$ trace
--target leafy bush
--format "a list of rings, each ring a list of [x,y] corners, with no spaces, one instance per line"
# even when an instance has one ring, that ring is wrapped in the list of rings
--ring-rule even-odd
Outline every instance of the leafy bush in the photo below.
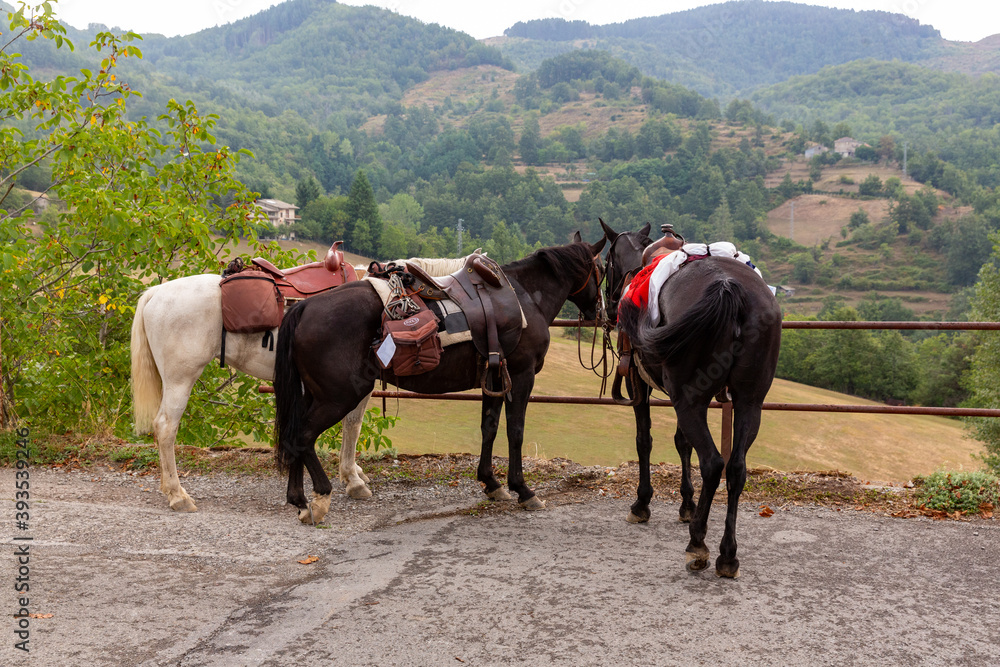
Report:
[[[948,512],[977,513],[986,505],[996,506],[1000,497],[1000,479],[994,474],[980,471],[966,472],[956,472],[939,471],[919,480],[920,486],[917,496],[921,505],[929,509],[940,510]]]

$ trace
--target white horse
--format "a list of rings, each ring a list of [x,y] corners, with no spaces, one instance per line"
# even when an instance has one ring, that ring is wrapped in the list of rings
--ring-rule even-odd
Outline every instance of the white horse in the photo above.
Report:
[[[222,317],[220,275],[202,274],[175,279],[147,289],[137,303],[131,334],[132,385],[135,429],[138,434],[153,433],[159,450],[161,489],[174,511],[197,512],[195,503],[179,482],[174,451],[178,428],[193,386],[207,365],[221,354]],[[368,400],[368,396],[343,420],[339,476],[351,498],[364,499],[373,495],[367,484],[370,480],[356,462],[356,448]],[[261,347],[262,333],[248,334],[226,333],[225,363],[265,382],[273,380],[275,357],[272,347]],[[464,259],[433,259],[417,258],[395,261],[414,263],[433,275],[446,275],[463,267]],[[302,517],[303,521],[317,520],[325,514],[330,502],[328,497],[313,499],[313,512]],[[271,332],[276,342],[278,329]]]
[[[192,512],[198,509],[178,480],[174,451],[177,432],[193,386],[209,362],[220,357],[222,325],[220,275],[203,274],[176,279],[150,288],[143,293],[137,304],[131,334],[132,381],[135,429],[140,434],[152,432],[158,446],[161,472],[161,491],[166,494],[171,510]],[[262,333],[248,334],[227,333],[225,363],[265,382],[273,380],[275,354],[272,350],[261,346]],[[360,499],[371,497],[367,477],[355,461],[356,447],[367,403],[367,397],[343,421],[340,476],[350,497]],[[274,329],[271,334],[276,338],[278,330]]]

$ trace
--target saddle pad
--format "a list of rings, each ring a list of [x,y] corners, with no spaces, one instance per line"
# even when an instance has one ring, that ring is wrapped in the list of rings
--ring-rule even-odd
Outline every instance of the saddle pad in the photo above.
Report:
[[[739,252],[731,242],[717,242],[709,245],[692,243],[686,244],[679,250],[655,259],[656,264],[649,274],[645,284],[632,282],[626,290],[623,299],[627,296],[635,304],[641,307],[643,299],[639,292],[632,293],[633,284],[638,289],[648,289],[645,300],[648,304],[649,317],[653,324],[657,324],[660,319],[658,296],[666,280],[687,262],[702,259],[707,256],[731,258],[746,264],[750,267],[763,279],[760,272],[745,253]]]

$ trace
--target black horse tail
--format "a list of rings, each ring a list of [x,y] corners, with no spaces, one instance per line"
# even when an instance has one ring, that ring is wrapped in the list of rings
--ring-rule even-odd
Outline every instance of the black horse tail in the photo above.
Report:
[[[279,470],[283,472],[287,470],[289,465],[299,458],[295,444],[303,422],[308,399],[296,364],[292,352],[295,333],[304,311],[304,303],[298,303],[285,313],[279,330],[276,348],[274,383],[276,403],[275,434],[275,459]]]
[[[633,343],[642,356],[668,364],[675,364],[685,357],[715,350],[721,342],[738,338],[749,308],[749,296],[745,288],[737,281],[727,278],[718,278],[704,292],[701,299],[695,303],[681,316],[664,326],[656,326],[651,322],[647,310],[638,318]]]

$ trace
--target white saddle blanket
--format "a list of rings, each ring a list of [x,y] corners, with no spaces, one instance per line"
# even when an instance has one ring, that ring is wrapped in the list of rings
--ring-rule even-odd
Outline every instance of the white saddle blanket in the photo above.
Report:
[[[667,279],[672,275],[692,256],[703,256],[707,255],[730,258],[748,265],[763,279],[760,272],[753,264],[749,256],[737,250],[733,243],[727,242],[718,242],[710,244],[687,243],[678,251],[674,252],[660,260],[650,276],[649,284],[648,307],[649,315],[653,324],[659,323],[660,317],[658,302],[658,295]],[[776,288],[769,286],[773,294]]]

